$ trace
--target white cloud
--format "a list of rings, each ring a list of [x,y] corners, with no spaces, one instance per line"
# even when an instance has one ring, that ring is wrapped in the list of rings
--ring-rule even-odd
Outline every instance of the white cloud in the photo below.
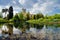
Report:
[[[16,1],[13,0],[13,3],[16,4]]]
[[[17,11],[13,11],[14,14],[12,15],[14,15],[19,12]]]
[[[0,5],[0,13],[2,8]]]
[[[27,0],[19,0],[19,3],[23,5],[26,1]]]
[[[54,7],[57,7],[55,8],[60,9],[60,4],[55,4]]]
[[[10,6],[11,5],[6,5],[5,8],[9,8]]]
[[[14,11],[14,13],[16,13],[22,10],[20,9],[23,8],[23,7],[27,9],[27,11],[31,11],[29,12],[36,14],[34,13],[42,12],[45,16],[45,14],[53,12],[53,10],[59,9],[60,9],[60,4],[58,3],[57,5],[57,1],[59,0],[36,0],[38,1],[34,0],[11,0],[11,3],[13,7]],[[9,8],[10,6],[7,2],[7,5],[3,6],[0,7],[0,10],[1,12],[2,8]],[[57,9],[55,9],[55,8],[56,8]]]
[[[47,2],[49,1],[45,2],[44,2],[40,4],[40,2],[35,3],[31,9],[30,11],[31,13],[35,13],[42,12],[44,15],[48,13],[53,11],[54,10],[53,6],[54,8],[54,2],[53,1]]]
[[[30,11],[32,13],[34,13],[39,10],[39,4],[37,3],[35,4],[34,4]]]
[[[16,6],[14,7],[13,8],[14,12],[13,10],[14,14],[14,15],[19,12],[21,11],[21,7]]]
[[[22,8],[18,6],[14,6],[13,8],[14,10],[19,9],[20,9]]]
[[[37,3],[33,5],[33,9],[32,7],[30,12],[33,13],[43,12],[42,13],[47,9],[45,8],[47,7],[46,3],[39,5],[39,3]]]
[[[0,12],[2,12],[3,6],[0,6]]]

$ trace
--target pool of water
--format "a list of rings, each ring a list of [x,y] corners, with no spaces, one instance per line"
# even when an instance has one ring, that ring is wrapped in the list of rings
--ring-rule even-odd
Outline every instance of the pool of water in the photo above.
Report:
[[[28,33],[31,37],[39,39],[43,40],[41,39],[48,40],[60,40],[60,29],[59,25],[56,24],[52,25],[44,25],[32,24],[27,24],[23,23],[22,25],[22,23],[18,25],[13,25],[5,23],[6,24],[1,25],[0,28],[0,37],[3,37],[1,36],[5,37],[9,37],[9,34],[7,33],[8,34],[4,34],[3,31],[7,31],[8,32],[9,31],[10,32],[14,35],[18,35],[22,36],[24,33],[25,35],[24,36],[28,36]]]

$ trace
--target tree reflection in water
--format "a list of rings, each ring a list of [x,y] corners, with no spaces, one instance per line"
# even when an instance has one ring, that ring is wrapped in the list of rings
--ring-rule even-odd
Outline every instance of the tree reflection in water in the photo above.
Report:
[[[48,40],[51,39],[49,40],[58,39],[60,38],[60,30],[59,32],[60,28],[60,26],[59,28],[60,24],[48,25],[44,25],[46,26],[35,24],[30,24],[25,22],[21,22],[17,24],[16,23],[14,24],[7,23],[5,24],[8,28],[9,29],[8,32],[4,32],[7,33],[10,35],[13,35],[13,31],[14,33],[13,28],[14,30],[13,25],[14,27],[17,26],[15,27],[21,31],[21,35],[19,36],[23,37],[21,36],[27,37],[28,38],[29,36],[31,40],[31,37],[34,38],[35,37],[36,38],[43,39],[44,38]],[[17,32],[16,30],[15,32]],[[20,33],[20,32],[19,31],[19,33]],[[24,34],[25,35],[23,35],[23,34]],[[32,35],[32,36],[31,36],[31,35]]]
[[[8,23],[5,25],[7,26],[9,30],[8,29],[8,33],[10,36],[13,35],[13,25]]]

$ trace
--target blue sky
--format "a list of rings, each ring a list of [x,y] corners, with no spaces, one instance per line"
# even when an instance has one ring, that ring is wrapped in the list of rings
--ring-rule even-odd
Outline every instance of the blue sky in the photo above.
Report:
[[[13,6],[14,12],[14,14],[20,12],[22,8],[27,8],[25,9],[31,13],[31,14],[35,14],[40,12],[44,14],[45,16],[46,14],[50,15],[58,13],[60,13],[60,0],[0,0],[0,11],[1,13],[1,9],[5,8],[9,8],[9,6]]]

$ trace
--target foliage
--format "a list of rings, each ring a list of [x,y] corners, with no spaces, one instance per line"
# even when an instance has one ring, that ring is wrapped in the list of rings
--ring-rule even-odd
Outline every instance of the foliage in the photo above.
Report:
[[[11,6],[10,5],[9,10],[8,20],[12,18],[13,18],[13,7]]]
[[[28,17],[25,19],[29,20],[30,18],[30,13],[28,12],[26,16]]]
[[[2,13],[0,11],[0,18],[2,18]]]
[[[8,20],[1,18],[0,19],[0,23],[8,22]]]
[[[35,24],[46,24],[50,23],[48,24],[60,23],[60,14],[56,14],[51,16],[45,16],[43,19],[43,17],[38,19],[32,20],[27,21],[27,22]]]
[[[46,15],[44,16],[42,13],[30,14],[30,12],[22,12],[24,11],[17,13],[13,18],[8,21],[11,22],[16,22],[18,25],[18,22],[23,21],[24,21],[35,24],[42,24],[55,23],[60,22],[60,14],[55,14],[50,16]],[[13,10],[12,9],[12,11],[13,11]],[[8,16],[9,16],[9,15],[8,14]]]
[[[42,13],[37,13],[39,14],[35,14],[37,15],[37,19],[41,18],[45,18],[44,17]]]
[[[20,20],[23,20],[23,16],[22,12],[18,14]]]

